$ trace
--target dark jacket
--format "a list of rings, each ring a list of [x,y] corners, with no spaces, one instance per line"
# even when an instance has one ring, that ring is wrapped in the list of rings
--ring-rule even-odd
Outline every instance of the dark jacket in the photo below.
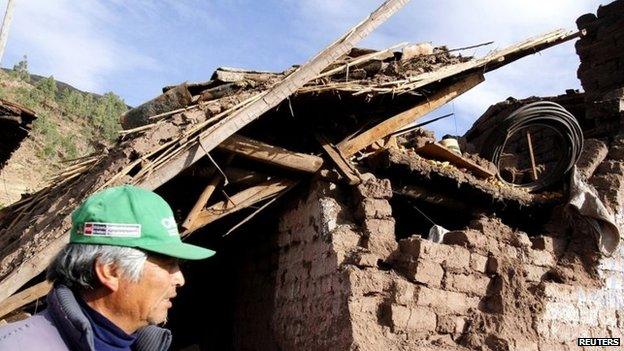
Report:
[[[94,351],[93,330],[87,318],[82,311],[72,291],[64,285],[56,285],[47,296],[48,307],[43,311],[25,320],[10,324],[0,328],[0,351],[44,351]],[[133,346],[134,351],[163,351],[169,348],[171,341],[171,334],[169,330],[154,326],[148,326],[137,331],[137,340]]]

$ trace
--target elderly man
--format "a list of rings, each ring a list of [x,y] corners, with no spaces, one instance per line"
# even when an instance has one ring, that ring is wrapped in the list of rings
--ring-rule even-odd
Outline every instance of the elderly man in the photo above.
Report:
[[[10,324],[0,329],[0,350],[47,350],[167,350],[171,342],[171,332],[155,325],[165,322],[178,287],[184,285],[184,278],[178,266],[178,259],[195,260],[213,256],[213,251],[182,242],[170,207],[161,197],[152,192],[131,186],[121,186],[108,189],[91,196],[73,213],[70,242],[54,259],[48,268],[47,278],[55,284],[47,298],[48,306],[45,310],[23,321]]]

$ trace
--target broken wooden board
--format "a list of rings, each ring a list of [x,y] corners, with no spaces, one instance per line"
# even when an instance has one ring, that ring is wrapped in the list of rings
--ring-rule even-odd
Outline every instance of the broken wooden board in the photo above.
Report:
[[[493,173],[470,160],[463,157],[451,151],[438,143],[429,143],[424,146],[416,149],[416,153],[426,158],[442,161],[448,161],[449,163],[454,165],[458,168],[463,168],[469,171],[476,176],[480,178],[487,178],[494,177],[496,173]]]
[[[257,203],[275,196],[295,185],[297,181],[286,179],[279,179],[275,178],[258,185],[253,186],[238,193],[203,210],[199,213],[186,231],[182,233],[183,237],[188,235],[214,221],[225,216],[251,206]]]
[[[422,102],[412,108],[383,121],[374,127],[338,145],[339,149],[344,156],[348,157],[363,149],[378,140],[386,137],[412,123],[419,118],[440,107],[445,104],[484,81],[483,74],[475,74],[467,77],[438,91]]]

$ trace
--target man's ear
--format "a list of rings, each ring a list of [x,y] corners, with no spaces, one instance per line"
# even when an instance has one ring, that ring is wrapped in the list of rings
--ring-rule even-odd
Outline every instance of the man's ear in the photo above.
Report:
[[[120,270],[113,264],[101,264],[96,258],[95,267],[95,272],[101,284],[112,291],[116,291],[119,289],[119,285],[121,277]]]

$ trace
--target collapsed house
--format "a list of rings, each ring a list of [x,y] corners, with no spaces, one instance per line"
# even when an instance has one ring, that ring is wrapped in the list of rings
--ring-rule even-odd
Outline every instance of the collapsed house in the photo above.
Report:
[[[367,26],[399,8],[401,1],[388,1],[368,19],[308,63],[279,74],[227,68],[218,69],[210,81],[165,87],[162,95],[121,116],[125,130],[119,143],[106,154],[82,158],[56,177],[54,184],[0,211],[0,316],[32,304],[48,290],[40,274],[53,254],[66,243],[70,212],[85,196],[106,186],[130,182],[158,191],[172,206],[188,240],[217,250],[215,258],[186,267],[187,282],[167,323],[174,331],[174,349],[297,350],[395,349],[406,350],[431,349],[556,350],[576,346],[578,336],[621,337],[624,329],[624,253],[620,245],[624,140],[619,137],[624,108],[624,69],[621,46],[624,29],[624,1],[619,0],[577,20],[580,33],[551,32],[477,59],[458,56],[443,48],[414,45],[380,51],[350,48],[350,39],[371,29]],[[506,101],[491,107],[459,141],[462,156],[435,143],[431,133],[410,127],[415,120],[482,82],[483,74],[534,52],[579,37],[575,45],[582,62],[578,71],[585,93],[570,91],[558,97]],[[521,133],[507,135],[497,163],[490,162],[491,141],[507,118],[524,105],[545,101],[554,101],[566,109],[580,129],[532,126]],[[589,183],[591,190],[579,193],[603,205],[602,211],[590,211],[569,199],[572,191]],[[528,187],[543,178],[551,181]],[[447,229],[434,233],[433,225]]]

